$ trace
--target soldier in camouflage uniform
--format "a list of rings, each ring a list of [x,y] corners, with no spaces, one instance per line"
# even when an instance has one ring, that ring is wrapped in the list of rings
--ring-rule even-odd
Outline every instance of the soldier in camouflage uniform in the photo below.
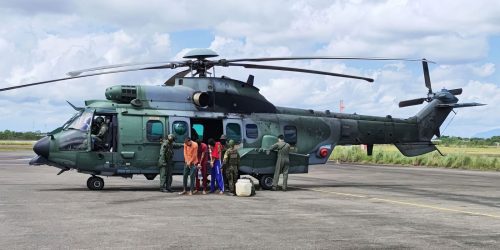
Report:
[[[283,186],[282,191],[286,191],[287,187],[287,183],[289,166],[289,159],[290,145],[284,141],[284,136],[279,134],[278,138],[278,142],[271,146],[270,150],[277,150],[277,158],[274,176],[273,179],[272,190],[276,192],[277,188],[280,174],[283,173]]]
[[[160,154],[158,162],[158,165],[160,169],[160,191],[165,192],[174,192],[171,190],[172,178],[172,174],[174,166],[173,157],[174,152],[174,148],[180,148],[184,145],[180,143],[175,143],[175,139],[173,134],[169,134],[166,140],[163,140],[160,150]]]
[[[229,150],[229,147],[226,135],[222,134],[219,141],[222,146],[221,156],[224,158],[225,153],[228,148]],[[229,188],[228,187],[228,183],[227,168],[223,165],[225,165],[222,158],[221,164],[222,172],[224,183],[225,189]]]
[[[231,139],[228,144],[230,148],[225,151],[223,163],[224,161],[224,168],[225,168],[227,172],[228,182],[230,193],[235,194],[236,194],[235,185],[238,177],[238,173],[240,164],[240,156],[237,149],[235,147],[235,142]]]

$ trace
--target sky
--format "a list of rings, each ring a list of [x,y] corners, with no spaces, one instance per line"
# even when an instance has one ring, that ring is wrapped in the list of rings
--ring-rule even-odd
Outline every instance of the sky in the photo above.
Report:
[[[0,6],[0,88],[63,77],[68,71],[120,63],[180,60],[185,53],[193,48],[211,48],[223,58],[273,57],[280,56],[345,56],[411,58],[426,58],[437,63],[429,65],[433,90],[463,88],[463,94],[459,96],[460,102],[480,102],[488,105],[479,107],[456,109],[457,115],[451,114],[441,128],[442,135],[470,137],[477,133],[500,128],[500,74],[497,68],[500,64],[500,1],[432,0],[375,0],[247,1],[223,0],[211,1],[119,0],[99,1],[46,0],[42,1],[18,0],[3,0]],[[374,83],[350,79],[296,73],[234,68],[217,68],[215,74],[243,80],[250,74],[255,75],[255,84],[266,98],[278,106],[337,111],[341,99],[345,106],[344,112],[370,115],[406,118],[415,115],[424,105],[398,108],[399,101],[426,96],[421,64],[417,62],[388,61],[382,62],[330,60],[277,62],[272,65],[297,67],[370,77],[375,79]],[[8,91],[0,93],[0,130],[29,131],[49,131],[63,124],[75,112],[65,101],[84,107],[84,100],[104,99],[105,87],[130,84],[160,85],[173,74],[176,70],[156,70],[91,77]]]

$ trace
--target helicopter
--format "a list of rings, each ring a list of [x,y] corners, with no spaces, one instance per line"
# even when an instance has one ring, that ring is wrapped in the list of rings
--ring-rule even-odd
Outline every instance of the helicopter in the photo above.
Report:
[[[115,176],[131,178],[135,175],[143,175],[149,180],[155,179],[159,172],[157,164],[160,147],[160,140],[173,133],[179,142],[188,137],[206,142],[209,138],[217,139],[224,135],[238,144],[237,148],[241,156],[240,174],[256,177],[264,190],[271,188],[277,152],[268,153],[261,150],[268,148],[277,141],[277,135],[283,134],[285,141],[292,146],[289,173],[307,173],[310,165],[325,164],[336,146],[367,144],[367,155],[372,155],[374,144],[394,144],[403,155],[410,157],[438,150],[430,139],[440,136],[440,126],[453,109],[484,105],[479,103],[458,103],[457,95],[463,94],[461,88],[433,92],[431,85],[428,64],[433,62],[423,59],[336,57],[276,57],[229,59],[211,59],[219,56],[215,51],[208,49],[193,49],[184,56],[185,60],[155,63],[130,63],[91,68],[69,72],[68,77],[14,86],[0,89],[2,91],[86,77],[135,71],[185,68],[175,74],[163,84],[158,86],[140,85],[119,85],[108,87],[105,91],[106,100],[85,100],[85,107],[77,107],[67,102],[76,112],[68,121],[35,143],[33,150],[38,155],[30,161],[29,165],[49,165],[60,169],[58,175],[73,169],[81,173],[90,175],[86,183],[89,190],[100,190],[104,188],[103,176]],[[399,108],[429,102],[420,112],[410,118],[394,118],[389,115],[381,117],[275,106],[262,95],[254,84],[254,76],[250,74],[245,82],[224,76],[217,77],[209,71],[217,67],[239,67],[315,74],[355,79],[372,82],[372,78],[309,69],[257,64],[261,62],[301,60],[340,60],[394,60],[417,61],[422,63],[427,96],[399,102]],[[184,166],[182,149],[176,149],[174,156],[174,174],[181,174]],[[108,125],[107,135],[98,143],[94,130],[99,119]]]

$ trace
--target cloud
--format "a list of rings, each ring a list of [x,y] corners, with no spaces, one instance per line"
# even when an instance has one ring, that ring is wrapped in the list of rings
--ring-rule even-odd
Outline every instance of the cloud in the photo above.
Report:
[[[161,0],[143,1],[59,1],[53,0],[39,4],[26,1],[4,1],[0,3],[0,55],[0,87],[61,77],[68,71],[116,63],[179,60],[189,50],[172,51],[172,33],[202,29],[214,36],[210,44],[198,42],[197,37],[191,34],[189,47],[211,47],[224,58],[317,55],[332,55],[430,58],[442,64],[431,66],[431,78],[434,89],[464,87],[464,92],[459,98],[463,101],[487,102],[488,106],[461,110],[447,130],[459,134],[470,134],[474,126],[483,128],[496,127],[499,121],[495,116],[480,118],[482,112],[494,113],[500,90],[494,80],[499,78],[496,69],[499,58],[491,53],[498,47],[491,38],[500,34],[500,4],[493,1],[370,1],[359,0],[343,1],[266,1],[257,3],[246,1],[176,1],[167,3]],[[273,65],[297,67],[372,77],[376,80],[372,85],[362,81],[297,73],[236,68],[217,68],[215,74],[245,80],[248,74],[255,74],[257,88],[276,105],[337,111],[340,99],[344,100],[346,112],[373,115],[391,114],[395,117],[407,117],[416,113],[422,106],[399,109],[396,104],[402,100],[423,97],[427,91],[423,83],[422,70],[419,63],[384,62],[376,63],[341,61],[298,61],[294,62],[272,62]],[[120,84],[160,84],[175,72],[171,71],[148,71],[87,78],[0,93],[0,115],[10,122],[0,124],[0,130],[6,128],[28,130],[35,124],[42,121],[50,128],[60,125],[74,111],[65,103],[65,99],[81,106],[86,99],[103,99],[105,87]]]

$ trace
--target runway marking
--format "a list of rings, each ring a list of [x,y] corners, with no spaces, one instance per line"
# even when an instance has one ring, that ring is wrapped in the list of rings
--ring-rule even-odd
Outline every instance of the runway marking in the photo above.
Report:
[[[488,217],[498,219],[500,219],[500,215],[491,214],[485,213],[474,212],[463,210],[448,208],[441,207],[432,205],[422,204],[411,202],[401,201],[389,199],[372,197],[362,195],[347,193],[338,192],[322,190],[318,189],[304,188],[294,186],[290,186],[290,187],[298,189],[313,191],[318,192],[338,195],[345,196],[360,198],[366,198],[369,200],[379,201],[396,204],[411,206],[425,208],[449,212],[469,214],[470,215],[476,215]]]

